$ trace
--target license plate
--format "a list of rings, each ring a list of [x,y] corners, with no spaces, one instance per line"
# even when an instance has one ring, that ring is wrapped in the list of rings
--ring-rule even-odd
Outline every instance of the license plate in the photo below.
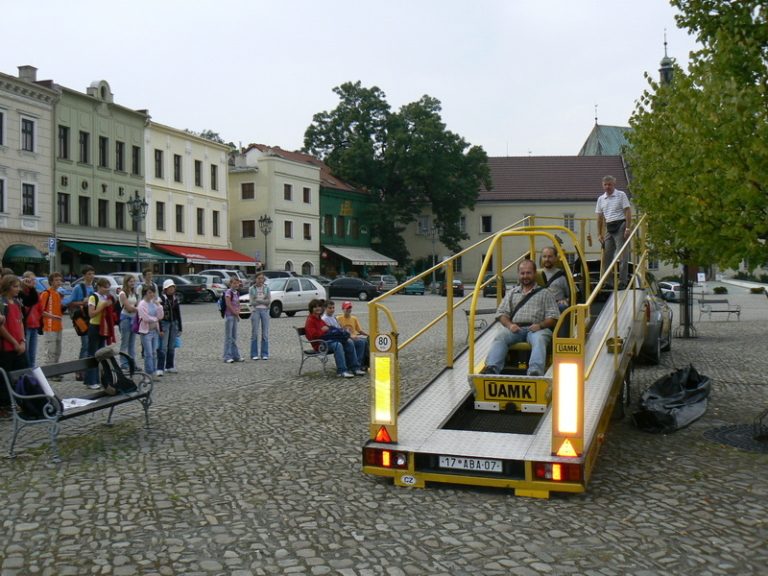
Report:
[[[480,472],[484,472],[501,473],[503,468],[501,460],[448,456],[439,456],[439,467],[441,468]]]

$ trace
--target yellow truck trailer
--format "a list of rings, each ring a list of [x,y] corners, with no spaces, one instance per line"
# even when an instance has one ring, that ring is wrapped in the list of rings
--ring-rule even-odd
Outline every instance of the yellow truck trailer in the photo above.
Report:
[[[475,288],[463,298],[446,297],[446,311],[404,342],[398,342],[397,320],[387,307],[387,299],[403,286],[369,303],[371,330],[371,401],[369,437],[362,450],[364,473],[392,478],[396,486],[422,487],[431,482],[510,488],[517,495],[546,498],[552,492],[585,492],[597,455],[607,433],[612,415],[628,385],[631,367],[646,334],[647,311],[644,272],[647,259],[641,233],[644,223],[641,218],[623,249],[600,277],[591,279],[577,233],[559,226],[512,225],[486,241],[457,254],[458,258],[476,250],[486,255]],[[543,246],[556,246],[571,289],[571,305],[563,311],[554,332],[551,361],[544,376],[527,376],[512,369],[501,374],[482,374],[482,368],[496,329],[495,322],[479,332],[473,330],[483,286],[494,279],[487,272],[492,257],[498,268],[497,306],[501,299],[502,272],[515,269],[522,258],[535,258]],[[399,355],[411,344],[437,326],[445,326],[446,346],[445,367],[404,405],[400,405]],[[617,273],[622,252],[629,254],[634,246],[633,273],[628,289],[605,290],[604,285],[618,286]],[[454,333],[469,319],[467,346],[454,352]],[[440,263],[447,286],[452,286],[452,262]],[[523,251],[508,255],[510,245]],[[378,327],[387,324],[389,331]]]

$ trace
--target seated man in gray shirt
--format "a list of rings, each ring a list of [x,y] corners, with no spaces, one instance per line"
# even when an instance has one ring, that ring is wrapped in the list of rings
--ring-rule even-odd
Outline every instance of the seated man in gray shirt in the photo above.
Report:
[[[483,373],[488,374],[499,374],[504,367],[506,357],[509,346],[521,342],[528,342],[532,348],[527,375],[532,376],[541,375],[545,373],[547,352],[552,340],[552,329],[556,324],[559,317],[558,306],[551,291],[537,286],[536,279],[536,264],[531,260],[523,260],[518,267],[519,284],[508,292],[498,309],[496,317],[501,325],[491,346]]]
[[[542,268],[541,273],[543,286],[549,289],[553,294],[557,303],[558,307],[561,312],[570,305],[570,290],[565,273],[562,269],[557,267],[558,260],[556,249],[550,246],[542,249],[541,254],[541,260]]]

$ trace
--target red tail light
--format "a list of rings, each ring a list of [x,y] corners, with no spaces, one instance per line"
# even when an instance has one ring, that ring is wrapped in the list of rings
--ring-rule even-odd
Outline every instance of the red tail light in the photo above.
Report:
[[[537,480],[567,481],[576,482],[581,481],[581,464],[556,463],[534,462],[534,475]]]

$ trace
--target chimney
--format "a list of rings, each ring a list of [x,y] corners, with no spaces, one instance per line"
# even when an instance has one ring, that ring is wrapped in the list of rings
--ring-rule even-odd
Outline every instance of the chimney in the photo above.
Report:
[[[21,80],[32,83],[36,82],[37,72],[37,68],[28,64],[23,66],[18,66],[18,75]]]

